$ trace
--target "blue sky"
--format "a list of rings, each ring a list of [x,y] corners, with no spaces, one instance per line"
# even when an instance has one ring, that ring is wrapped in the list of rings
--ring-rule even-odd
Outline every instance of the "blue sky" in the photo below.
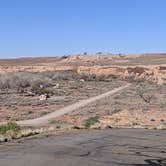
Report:
[[[166,52],[166,13],[165,9],[166,5],[166,0],[0,0],[0,58],[26,57],[29,56],[52,56],[73,54],[77,54],[85,52],[92,53],[100,52],[121,53],[141,53],[162,52]]]

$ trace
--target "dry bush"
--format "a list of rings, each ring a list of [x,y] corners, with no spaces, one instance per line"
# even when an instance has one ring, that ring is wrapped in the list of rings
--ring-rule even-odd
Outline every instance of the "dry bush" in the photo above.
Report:
[[[0,77],[0,89],[3,90],[5,89],[9,89],[10,85],[10,77],[6,76],[8,75],[1,74]]]
[[[1,74],[0,77],[0,88],[1,90],[6,89],[14,89],[18,91],[21,89],[22,89],[26,88],[30,86],[30,80],[31,80],[29,76],[24,73],[4,73],[6,74]]]
[[[57,72],[53,72],[53,77],[51,78],[55,81],[60,80],[77,80],[78,78],[78,76],[75,72],[71,71],[59,71]]]
[[[95,81],[96,79],[96,75],[94,74],[90,75],[83,75],[80,77],[86,81]]]
[[[17,91],[18,92],[24,93],[22,92],[24,92],[26,88],[30,87],[31,83],[31,75],[27,73],[17,73],[15,74],[11,77],[11,81],[12,80],[10,87],[12,89],[16,89]]]
[[[47,78],[52,80],[53,81],[65,80],[69,80],[78,79],[78,76],[75,72],[71,71],[44,71],[46,72],[35,73],[35,77],[36,76],[39,78]]]
[[[95,74],[82,74],[81,76],[80,74],[80,79],[82,79],[86,81],[101,81],[108,82],[112,80],[116,79],[116,77],[111,75],[110,76],[102,75],[98,76]]]
[[[144,83],[139,83],[136,88],[136,91],[137,95],[141,97],[142,100],[143,98],[143,101],[147,103],[151,103],[151,102],[154,97],[152,94],[150,94],[149,90],[146,84]]]
[[[38,80],[34,80],[31,84],[31,91],[37,95],[41,95],[44,94],[49,95],[53,93],[54,92],[50,89],[49,88],[51,85],[52,87],[51,80],[47,79],[36,79]]]
[[[38,73],[20,72],[18,73],[9,73],[1,74],[0,77],[0,89],[2,90],[6,90],[7,93],[10,90],[15,90],[16,92],[20,92],[22,93],[26,91],[24,90],[28,88],[33,89],[31,88],[38,85],[40,87],[41,84],[44,87],[50,86],[51,84],[51,80],[45,76]]]
[[[0,88],[3,92],[5,90],[6,94],[7,93],[10,91],[14,91],[18,93],[30,92],[30,91],[34,93],[39,95],[44,93],[49,94],[47,93],[51,94],[51,87],[55,86],[57,81],[64,80],[75,80],[79,79],[78,75],[72,71],[54,71],[56,72],[50,71],[46,71],[48,72],[36,72],[38,73],[26,72],[8,73],[0,74]]]

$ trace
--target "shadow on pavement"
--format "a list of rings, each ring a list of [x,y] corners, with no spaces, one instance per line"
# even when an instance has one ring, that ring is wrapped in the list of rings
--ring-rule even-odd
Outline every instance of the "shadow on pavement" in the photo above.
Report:
[[[146,164],[135,164],[132,166],[166,166],[166,159],[147,159],[149,160],[145,160]]]

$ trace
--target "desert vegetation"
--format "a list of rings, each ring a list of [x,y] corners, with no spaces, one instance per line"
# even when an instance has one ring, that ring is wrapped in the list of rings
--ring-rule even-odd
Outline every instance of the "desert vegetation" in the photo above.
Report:
[[[46,72],[38,73],[24,72],[20,72],[18,73],[5,73],[0,75],[0,86],[1,92],[9,93],[10,91],[13,92],[18,93],[31,92],[35,94],[50,93],[48,89],[50,87],[56,86],[56,81],[59,80],[66,80],[71,79],[74,77],[71,73],[65,72]]]
[[[11,121],[27,119],[32,119],[41,116],[43,116],[60,108],[83,99],[84,99],[100,94],[109,90],[124,83],[125,82],[111,76],[107,76],[85,75],[79,75],[72,71],[46,71],[44,72],[17,72],[0,74],[0,117],[1,117],[0,121]]]
[[[16,123],[12,122],[7,122],[9,123],[0,125],[0,134],[6,134],[6,133],[11,131],[14,132],[19,132],[20,130],[20,128]]]
[[[95,117],[91,117],[85,120],[84,124],[85,128],[89,128],[96,123],[100,122],[99,121],[98,119],[100,118],[96,116]]]
[[[52,91],[53,93],[52,89],[48,89],[51,87],[56,87],[57,84],[55,83],[58,81],[66,81],[64,80],[73,81],[71,80],[79,81],[83,81],[81,82],[88,81],[106,81],[108,82],[116,78],[112,76],[106,76],[102,75],[102,76],[91,75],[87,75],[83,74],[84,75],[79,75],[71,71],[51,72],[47,71],[49,72],[39,72],[35,73],[29,72],[24,72],[8,73],[0,74],[0,87],[1,93],[8,93],[12,92],[19,93],[26,93],[31,92],[37,95],[42,95],[40,94],[46,93],[50,94]]]
[[[10,141],[14,139],[18,139],[27,137],[32,136],[43,133],[45,132],[45,133],[53,130],[53,128],[27,128],[19,126],[17,123],[13,122],[9,122],[5,124],[1,124],[0,127],[0,143],[2,142],[6,142]]]
[[[60,121],[65,122],[71,122],[78,127],[79,126],[87,126],[87,128],[92,128],[93,124],[94,117],[98,117],[96,124],[103,126],[117,127],[120,126],[125,127],[123,126],[131,127],[138,126],[154,128],[160,128],[160,127],[164,128],[166,120],[165,105],[165,100],[166,94],[165,85],[159,85],[146,81],[140,81],[142,82],[136,80],[132,82],[131,86],[123,91],[99,101],[97,103],[93,103],[85,107],[80,110],[73,111],[70,115],[64,115],[64,117],[59,118]],[[68,120],[70,116],[70,121]]]
[[[166,94],[164,80],[165,82],[165,67],[158,66],[154,68],[150,68],[139,66],[133,66],[131,65],[150,64],[146,56],[131,58],[125,55],[111,56],[97,54],[97,56],[66,56],[55,59],[34,59],[35,66],[31,67],[32,60],[27,60],[27,62],[23,59],[18,61],[14,60],[10,62],[11,67],[6,67],[8,60],[4,60],[5,64],[1,67],[5,72],[0,72],[0,121],[3,122],[17,121],[37,118],[60,109],[64,107],[77,102],[109,91],[113,89],[130,83],[130,87],[114,95],[93,103],[56,119],[48,125],[54,125],[54,121],[58,122],[55,128],[58,129],[68,128],[70,126],[75,129],[88,128],[92,128],[96,125],[102,125],[111,127],[114,126],[138,126],[149,125],[155,127],[159,125],[165,125],[166,119],[165,109],[166,105],[165,100]],[[16,127],[14,123],[10,123],[0,127],[1,131],[5,133],[11,133],[8,129]],[[151,63],[159,65],[159,60],[155,57]],[[160,62],[165,62],[165,58],[163,56],[159,57],[162,61]],[[14,67],[15,64],[19,65]]]

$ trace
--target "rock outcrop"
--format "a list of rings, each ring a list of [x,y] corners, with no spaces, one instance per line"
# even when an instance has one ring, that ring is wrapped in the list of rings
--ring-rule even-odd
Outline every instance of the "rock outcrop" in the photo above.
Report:
[[[95,66],[91,67],[87,66],[80,66],[82,67],[78,67],[77,72],[79,74],[92,75],[103,76],[101,75],[108,76],[118,76],[124,78],[131,77],[131,76],[135,78],[136,79],[145,79],[150,81],[155,82],[161,85],[164,84],[166,84],[166,66],[150,66],[146,67],[142,66],[123,67],[115,66],[104,66],[106,67],[100,66]]]
[[[30,72],[56,71],[74,71],[80,74],[92,75],[93,74],[99,76],[103,75],[106,76],[111,76],[109,75],[117,76],[125,78],[129,77],[133,77],[138,80],[139,78],[149,80],[155,82],[159,84],[166,84],[166,55],[147,55],[149,56],[143,55],[138,56],[132,55],[134,56],[106,55],[94,55],[92,56],[86,55],[82,56],[71,56],[52,59],[47,58],[39,60],[39,57],[36,61],[32,59],[28,61],[27,59],[17,60],[5,60],[5,63],[1,62],[0,69],[0,73],[9,72],[19,72],[23,71]],[[32,65],[29,65],[31,61]]]
[[[70,66],[64,65],[62,66],[58,65],[60,66],[56,65],[45,65],[41,66],[0,66],[0,73],[11,72],[24,72],[22,71],[29,72],[37,72],[52,71],[63,71],[74,70],[74,66]]]

